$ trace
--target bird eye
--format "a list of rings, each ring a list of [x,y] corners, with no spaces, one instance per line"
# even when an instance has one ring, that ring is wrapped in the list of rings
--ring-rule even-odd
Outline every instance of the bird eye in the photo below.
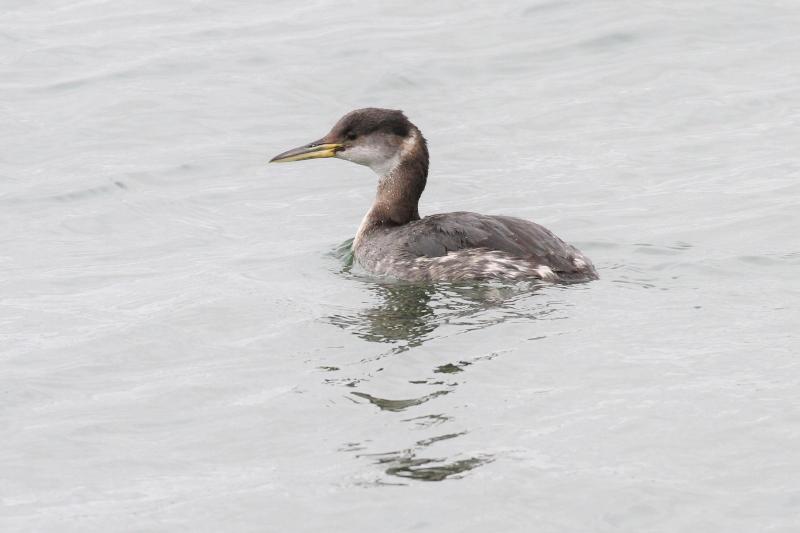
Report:
[[[354,132],[350,131],[346,133],[346,138],[349,140],[354,140],[357,138],[357,134]]]

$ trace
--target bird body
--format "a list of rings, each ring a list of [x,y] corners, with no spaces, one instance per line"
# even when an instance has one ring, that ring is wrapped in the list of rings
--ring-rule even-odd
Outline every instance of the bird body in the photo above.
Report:
[[[466,211],[432,215],[400,226],[378,227],[355,241],[354,251],[356,259],[363,268],[375,274],[413,281],[446,281],[498,279],[518,280],[537,278],[549,281],[580,281],[595,276],[591,262],[578,250],[560,239],[547,229],[530,221],[508,216],[488,216]]]
[[[411,281],[451,281],[501,279],[512,280],[535,279],[557,282],[588,281],[598,277],[590,260],[574,247],[564,242],[547,229],[533,222],[510,216],[492,216],[466,212],[438,214],[420,218],[417,204],[427,181],[429,159],[426,141],[419,130],[400,111],[372,108],[352,111],[344,116],[325,137],[313,143],[281,154],[272,159],[276,162],[326,157],[336,157],[369,166],[379,177],[375,201],[363,220],[353,242],[354,259],[367,271],[376,275]]]

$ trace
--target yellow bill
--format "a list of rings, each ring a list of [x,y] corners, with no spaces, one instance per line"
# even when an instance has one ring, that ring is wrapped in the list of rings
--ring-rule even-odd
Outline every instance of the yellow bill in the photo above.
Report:
[[[298,161],[317,158],[327,158],[334,157],[337,151],[341,149],[343,145],[336,143],[323,143],[315,142],[304,146],[289,150],[278,155],[271,159],[269,163],[276,162],[287,162]]]

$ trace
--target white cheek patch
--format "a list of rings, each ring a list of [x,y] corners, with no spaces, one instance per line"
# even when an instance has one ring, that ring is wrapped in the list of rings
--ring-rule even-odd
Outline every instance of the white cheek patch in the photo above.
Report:
[[[359,164],[365,165],[369,165],[369,163],[374,156],[373,151],[367,147],[362,145],[349,147],[344,150],[337,152],[336,157]]]
[[[419,143],[419,135],[417,131],[413,132],[398,145],[394,144],[396,138],[389,136],[376,135],[371,138],[367,138],[353,146],[344,149],[336,153],[336,157],[369,167],[380,177],[388,177]]]
[[[396,166],[399,161],[397,154],[393,154],[389,147],[382,143],[371,143],[369,144],[358,144],[338,152],[336,157],[369,167],[380,176],[385,175]]]

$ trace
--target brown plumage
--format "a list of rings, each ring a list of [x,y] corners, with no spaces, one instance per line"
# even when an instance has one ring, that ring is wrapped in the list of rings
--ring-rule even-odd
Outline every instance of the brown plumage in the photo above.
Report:
[[[519,218],[460,212],[433,215],[420,219],[417,203],[426,185],[429,160],[427,144],[419,129],[411,123],[401,111],[368,108],[353,111],[341,118],[327,135],[318,141],[275,157],[272,161],[289,161],[320,157],[335,157],[370,166],[379,176],[376,198],[354,238],[354,257],[364,269],[374,274],[412,281],[510,279],[538,279],[567,282],[597,279],[597,274],[590,260],[574,247],[566,243],[542,226]]]

